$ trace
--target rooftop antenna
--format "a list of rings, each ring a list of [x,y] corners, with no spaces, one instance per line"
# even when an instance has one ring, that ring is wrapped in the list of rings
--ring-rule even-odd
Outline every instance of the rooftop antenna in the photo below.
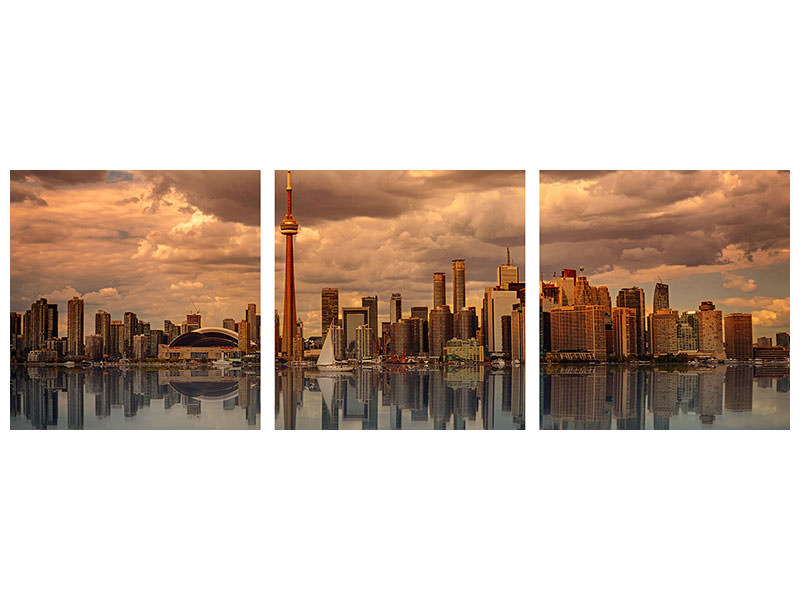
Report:
[[[507,247],[507,265],[511,265],[512,264],[510,258],[510,249],[511,248]]]

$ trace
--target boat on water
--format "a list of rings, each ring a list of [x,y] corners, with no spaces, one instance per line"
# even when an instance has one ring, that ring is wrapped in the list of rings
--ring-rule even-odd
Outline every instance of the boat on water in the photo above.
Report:
[[[353,370],[353,366],[346,363],[336,361],[335,358],[332,337],[333,325],[328,330],[319,356],[316,362],[317,369],[324,372],[345,372]]]

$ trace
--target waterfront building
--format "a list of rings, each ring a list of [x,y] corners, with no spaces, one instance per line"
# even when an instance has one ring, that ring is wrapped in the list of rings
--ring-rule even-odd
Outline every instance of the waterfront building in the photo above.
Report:
[[[502,315],[501,318],[502,343],[501,350],[502,354],[506,355],[510,355],[511,349],[511,314],[507,315]]]
[[[176,324],[169,320],[164,320],[164,330],[165,334],[168,338],[169,343],[181,334],[180,326]]]
[[[624,288],[619,290],[616,301],[617,307],[633,308],[636,316],[636,338],[637,342],[635,352],[636,356],[646,353],[645,329],[644,325],[645,315],[645,298],[644,289],[635,286],[630,288]]]
[[[714,358],[721,360],[725,358],[722,330],[722,312],[715,309],[715,305],[710,301],[702,301],[697,314],[698,322],[698,349],[700,353],[708,354]]]
[[[321,313],[322,317],[321,328],[323,340],[324,339],[331,324],[338,324],[339,314],[339,307],[338,288],[322,288],[321,293]]]
[[[372,329],[367,325],[361,325],[356,328],[356,358],[359,360],[367,359],[372,357],[373,337]]]
[[[99,361],[103,359],[104,350],[103,339],[102,335],[98,334],[85,336],[85,354],[89,360],[95,361]]]
[[[234,318],[225,318],[222,323],[222,327],[229,330],[234,331],[238,331],[238,326]]]
[[[123,318],[123,355],[127,357],[132,356],[132,343],[133,337],[136,333],[138,321],[136,313],[132,312],[125,312]]]
[[[187,331],[191,332],[197,329],[201,328],[201,314],[197,313],[191,313],[186,315],[186,319]]]
[[[678,353],[678,344],[677,329],[678,311],[667,308],[662,308],[649,315],[649,326],[651,355],[656,356]]]
[[[357,327],[364,325],[368,326],[369,310],[365,307],[342,307],[342,326],[344,335],[345,353],[347,357],[351,358],[356,356],[356,341],[357,343],[356,331]]]
[[[238,328],[237,341],[237,348],[240,352],[247,353],[249,349],[250,345],[250,330],[246,320],[242,320],[244,321],[240,321]]]
[[[390,301],[390,323],[394,323],[399,321],[402,317],[402,299],[400,293],[392,293]]]
[[[256,310],[256,304],[252,303],[248,303],[246,309],[246,319],[250,331],[249,335],[250,341],[258,345],[259,340],[258,323],[258,316]]]
[[[772,347],[772,338],[770,337],[760,337],[757,339],[757,343],[756,345],[760,347]]]
[[[412,323],[407,319],[402,319],[391,324],[391,329],[390,333],[391,339],[391,354],[402,355],[416,355],[413,340]]]
[[[124,352],[124,326],[122,322],[123,321],[116,320],[111,321],[110,332],[110,347],[105,351],[109,356],[111,358],[118,358],[122,356]]]
[[[744,360],[751,359],[753,355],[752,330],[752,315],[741,313],[730,313],[724,317],[725,349],[727,358]]]
[[[334,350],[334,355],[336,360],[342,360],[346,357],[344,335],[342,326],[338,325],[333,325],[330,329]]]
[[[465,303],[465,263],[464,259],[452,259],[453,285],[453,314],[457,314],[460,309],[464,307]]]
[[[446,278],[445,273],[439,272],[433,273],[433,308],[447,304],[446,299]]]
[[[158,357],[158,349],[159,345],[169,343],[163,331],[157,329],[155,330],[151,330],[148,337],[148,348],[147,355],[150,357]]]
[[[563,269],[560,277],[556,279],[556,285],[559,290],[560,305],[573,305],[575,302],[575,289],[577,274],[574,269]]]
[[[136,334],[133,339],[133,358],[138,361],[142,361],[147,357],[149,344],[148,341],[148,335],[144,334]]]
[[[429,314],[429,354],[433,357],[441,357],[446,343],[453,338],[453,317],[448,305],[441,305],[431,310]]]
[[[595,290],[596,300],[599,305],[603,306],[605,313],[609,318],[612,314],[612,308],[610,294],[607,286],[598,286]]]
[[[286,189],[287,207],[285,216],[280,225],[281,232],[286,238],[284,298],[283,333],[281,337],[282,343],[282,354],[288,360],[298,360],[303,350],[302,345],[297,348],[297,334],[296,325],[297,321],[295,287],[293,249],[293,238],[298,233],[299,225],[292,213],[292,200],[291,171],[287,171],[287,185]]]
[[[373,338],[373,346],[376,346],[378,325],[378,296],[368,296],[366,297],[362,297],[362,307],[368,308],[368,313],[367,324],[371,331]],[[370,352],[374,352],[375,348],[374,349]]]
[[[552,352],[573,352],[586,353],[596,360],[605,360],[607,356],[605,328],[605,313],[603,307],[599,305],[589,306],[587,305],[554,307],[550,313],[551,335]]]
[[[764,360],[787,360],[789,357],[789,351],[781,346],[774,346],[772,347],[757,347],[753,348],[753,358]]]
[[[456,339],[467,340],[476,337],[475,311],[473,306],[473,308],[462,307],[454,316],[454,330],[453,334]]]
[[[788,350],[790,349],[789,344],[790,346],[790,337],[788,333],[784,332],[776,333],[776,345]]]
[[[503,353],[503,339],[502,316],[510,316],[514,305],[520,302],[517,291],[492,288],[486,288],[485,293],[484,302],[486,329],[485,337],[488,354],[496,353],[498,354]]]
[[[484,347],[478,343],[477,339],[463,339],[453,338],[445,343],[443,350],[443,360],[447,362],[475,362],[479,363],[484,362],[485,358],[484,353]]]
[[[58,326],[58,309],[57,304],[52,303],[48,303],[46,308],[47,312],[46,314],[45,339],[55,338],[59,337]]]
[[[73,297],[67,304],[67,352],[70,357],[78,357],[83,355],[84,319],[84,299],[77,297]]]
[[[511,357],[513,361],[525,362],[525,306],[521,304],[513,306],[511,316]]]
[[[111,314],[103,310],[98,310],[95,315],[95,334],[100,336],[103,343],[102,348],[103,354],[109,354],[111,346]]]
[[[698,333],[699,329],[697,311],[687,311],[680,314],[677,325],[678,347],[679,353],[693,352],[697,352],[699,348],[698,343]]]
[[[510,255],[510,251],[507,247],[507,261],[504,265],[499,265],[497,269],[497,286],[503,289],[508,289],[508,285],[512,283],[519,283],[519,270],[518,266],[511,264]]]
[[[659,310],[669,308],[669,285],[659,282],[655,284],[653,299],[653,313],[655,313]]]
[[[624,307],[614,307],[612,310],[612,330],[614,343],[613,348],[608,349],[608,353],[624,359],[632,356],[636,356],[637,342],[636,314],[635,309]]]

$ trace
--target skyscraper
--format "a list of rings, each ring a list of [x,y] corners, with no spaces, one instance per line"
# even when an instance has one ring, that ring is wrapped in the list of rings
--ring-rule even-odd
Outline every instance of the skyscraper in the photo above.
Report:
[[[202,327],[201,322],[201,313],[192,313],[186,315],[186,322],[188,331],[193,331]],[[137,324],[137,331],[138,329],[138,322]]]
[[[507,247],[507,262],[504,264],[497,267],[497,276],[498,286],[504,289],[508,289],[508,283],[519,283],[519,270],[518,266],[512,264],[510,258],[510,251]]]
[[[299,226],[292,213],[292,202],[291,171],[287,171],[287,207],[286,214],[280,225],[281,233],[286,236],[285,274],[284,297],[284,316],[282,342],[282,353],[289,360],[297,360],[303,348],[296,348],[297,342],[297,323],[295,289],[293,249],[293,237],[298,234]]]
[[[645,297],[644,290],[635,286],[630,288],[624,288],[619,290],[616,302],[617,307],[625,307],[634,309],[636,316],[636,332],[637,345],[635,351],[636,355],[644,354],[646,350],[644,321],[645,315]]]
[[[453,325],[453,318],[448,305],[441,305],[431,310],[429,314],[429,352],[432,357],[441,357],[444,346],[452,337]]]
[[[484,303],[485,309],[486,330],[483,335],[485,344],[489,353],[502,353],[503,344],[502,333],[502,316],[510,316],[514,305],[520,302],[516,291],[493,288],[487,288],[485,291]]]
[[[511,314],[511,357],[513,361],[525,362],[525,305],[515,305]]]
[[[752,327],[752,314],[730,313],[724,317],[725,349],[727,358],[732,359],[746,360],[753,358]]]
[[[327,334],[329,328],[333,323],[334,325],[338,322],[339,314],[339,309],[338,288],[322,288],[321,293],[321,328],[323,340]]]
[[[58,338],[58,309],[57,304],[53,304],[47,303],[47,313],[45,331],[45,339]]]
[[[362,307],[368,308],[368,319],[367,323],[371,331],[373,341],[377,340],[378,318],[378,300],[377,296],[369,296],[365,297],[362,297]]]
[[[372,357],[373,335],[371,328],[366,325],[361,325],[356,328],[356,358],[360,360]]]
[[[636,314],[635,309],[624,307],[614,307],[612,310],[612,328],[614,343],[614,349],[609,348],[608,352],[621,358],[624,358],[636,355],[637,341]]]
[[[225,318],[222,323],[222,327],[231,331],[236,331],[237,327],[235,319],[231,318]]]
[[[454,326],[453,337],[464,340],[470,339],[476,337],[476,330],[474,316],[474,310],[463,306],[454,316]]]
[[[699,307],[698,318],[698,350],[702,353],[709,354],[713,357],[721,360],[725,358],[723,345],[722,324],[722,312],[715,309],[715,305],[710,301],[702,301]]]
[[[433,308],[447,304],[446,297],[446,278],[445,273],[437,272],[433,274]]]
[[[464,307],[465,303],[465,263],[464,259],[452,259],[453,281],[453,313],[457,314],[460,309]]]
[[[127,357],[132,356],[133,349],[132,345],[133,337],[136,333],[138,322],[136,313],[132,312],[125,312],[123,318],[123,355]]]
[[[342,317],[345,355],[348,357],[356,357],[357,328],[362,325],[368,325],[369,310],[365,307],[342,307]]]
[[[390,323],[398,322],[402,317],[402,299],[400,293],[392,293],[390,301]]]
[[[776,333],[776,345],[788,350],[790,343],[790,337],[788,333],[784,332]]]
[[[98,310],[95,315],[95,334],[100,336],[102,340],[102,353],[111,355],[111,315],[107,312],[103,310]]]
[[[678,350],[677,322],[678,316],[678,312],[667,308],[661,308],[650,315],[650,352],[653,356],[657,356],[669,354],[677,354]]]
[[[124,351],[124,326],[122,321],[117,320],[111,321],[110,332],[110,338],[111,346],[105,351],[111,358],[116,358],[122,355]]]
[[[83,352],[84,316],[84,302],[82,298],[74,297],[67,302],[67,350],[68,356],[73,357],[82,356]]]
[[[252,303],[247,305],[246,312],[246,318],[250,331],[250,341],[257,342],[258,340],[258,326],[257,319],[256,304]]]
[[[246,320],[239,321],[238,342],[238,350],[245,354],[249,353],[250,345],[250,330],[249,325]]]
[[[655,284],[653,300],[653,313],[655,313],[661,309],[669,309],[669,285],[659,282]]]
[[[677,327],[678,347],[678,352],[694,352],[698,351],[698,319],[696,311],[687,311],[680,314]]]
[[[569,306],[554,307],[550,312],[552,350],[556,352],[590,352],[596,360],[606,360],[607,354],[605,328],[605,313],[603,307],[598,305],[575,305]]]

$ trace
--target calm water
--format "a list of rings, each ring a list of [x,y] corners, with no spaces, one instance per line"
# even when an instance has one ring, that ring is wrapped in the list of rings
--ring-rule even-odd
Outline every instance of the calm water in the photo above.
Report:
[[[288,368],[276,370],[276,429],[524,429],[524,368],[512,368],[500,371],[477,367],[446,368],[429,370],[395,367],[377,369],[359,368],[349,374],[321,374],[315,370]]]
[[[745,365],[720,365],[712,368],[671,370],[655,368],[632,368],[601,366],[564,366],[542,367],[540,378],[540,412],[542,429],[789,429],[789,367],[782,365],[755,366]]]
[[[258,429],[260,425],[260,385],[258,376],[214,369],[184,370],[129,368],[100,368],[70,369],[51,367],[20,367],[11,370],[11,429]]]

